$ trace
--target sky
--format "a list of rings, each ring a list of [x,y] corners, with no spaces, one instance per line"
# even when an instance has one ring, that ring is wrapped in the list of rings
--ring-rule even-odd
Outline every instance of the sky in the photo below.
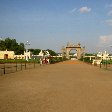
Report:
[[[80,42],[82,47],[85,46],[86,48],[86,52],[102,52],[106,50],[107,51],[112,53],[112,47],[110,47],[112,44],[112,0],[0,0],[0,37],[4,38],[11,37],[9,38],[14,38],[18,41],[16,42],[21,42],[26,43],[28,40],[30,43],[29,48],[46,49],[51,49],[56,51],[57,52],[61,52],[62,45],[66,47],[67,42],[74,44],[76,44]]]

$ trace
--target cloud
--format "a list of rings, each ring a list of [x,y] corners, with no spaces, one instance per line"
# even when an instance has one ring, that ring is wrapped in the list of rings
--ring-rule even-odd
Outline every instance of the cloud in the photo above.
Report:
[[[107,20],[105,21],[108,25],[112,26],[112,19]]]
[[[77,8],[75,8],[70,11],[68,11],[72,14],[74,14],[77,10]]]
[[[109,14],[107,15],[112,16],[112,10],[107,13]]]
[[[107,44],[111,42],[112,42],[112,35],[106,35],[98,37],[100,38],[100,43],[105,44],[103,43],[107,43]]]
[[[91,11],[91,8],[86,7],[82,7],[79,9],[80,13],[87,13]]]
[[[71,13],[73,15],[80,12],[81,13],[87,13],[91,11],[91,8],[86,7],[82,7],[78,9],[76,8],[75,8],[68,12]]]

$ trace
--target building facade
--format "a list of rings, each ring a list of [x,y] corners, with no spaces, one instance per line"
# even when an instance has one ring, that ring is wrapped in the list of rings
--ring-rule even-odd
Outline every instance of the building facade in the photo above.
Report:
[[[25,52],[24,50],[24,56],[23,54],[19,55],[15,55],[14,51],[9,51],[5,50],[7,51],[0,51],[0,59],[27,59],[25,58],[30,59],[31,59],[32,56],[30,50],[29,52]]]
[[[0,51],[0,59],[14,59],[14,55],[15,55],[14,51],[9,51],[5,50],[7,51]]]

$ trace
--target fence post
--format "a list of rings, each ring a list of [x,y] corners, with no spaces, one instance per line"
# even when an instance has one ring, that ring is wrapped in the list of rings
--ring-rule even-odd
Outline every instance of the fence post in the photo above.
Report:
[[[106,64],[104,61],[104,66],[105,68],[105,64]]]
[[[22,61],[21,63],[21,71],[22,69]]]
[[[35,67],[35,60],[34,62],[34,69]]]
[[[100,63],[100,69],[101,67],[101,61]]]
[[[16,61],[16,72],[17,70],[17,59]]]
[[[26,61],[25,63],[25,71],[26,69]]]
[[[106,61],[106,71],[107,69],[107,59]]]
[[[5,73],[5,62],[4,64],[4,75]]]

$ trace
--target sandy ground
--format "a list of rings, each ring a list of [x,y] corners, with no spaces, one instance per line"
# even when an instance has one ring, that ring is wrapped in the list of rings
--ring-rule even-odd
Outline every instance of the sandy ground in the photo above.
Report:
[[[43,66],[33,69],[26,70],[1,76],[0,77],[0,112],[112,112],[112,71],[108,71],[97,68],[99,67],[94,67],[90,65],[77,61],[69,61],[65,62],[56,64]]]

